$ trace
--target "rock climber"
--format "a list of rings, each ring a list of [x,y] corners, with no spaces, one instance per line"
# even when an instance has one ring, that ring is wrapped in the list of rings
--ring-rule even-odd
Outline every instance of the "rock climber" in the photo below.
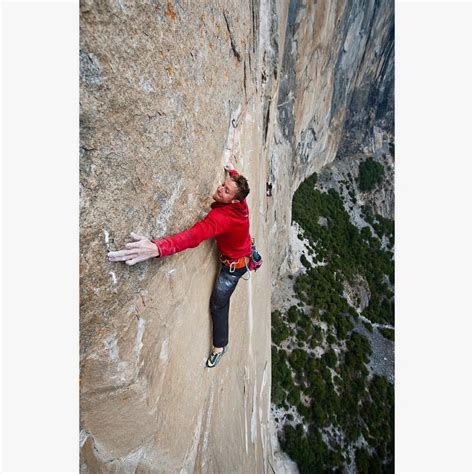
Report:
[[[269,180],[266,184],[266,196],[271,197],[272,195],[272,184]]]
[[[236,171],[231,163],[224,167],[226,174],[223,184],[218,186],[212,197],[214,201],[211,205],[211,210],[204,219],[200,220],[188,229],[171,236],[166,236],[156,240],[151,240],[144,236],[130,233],[134,241],[126,244],[123,250],[108,252],[109,261],[114,262],[124,261],[128,265],[133,265],[154,257],[165,257],[187,249],[196,247],[204,240],[215,237],[220,256],[221,267],[212,292],[210,303],[210,308],[213,325],[213,346],[206,363],[207,368],[215,367],[227,350],[228,342],[228,321],[230,298],[239,280],[247,271],[248,265],[252,251],[252,243],[249,231],[249,210],[246,202],[246,198],[250,191],[247,179]]]

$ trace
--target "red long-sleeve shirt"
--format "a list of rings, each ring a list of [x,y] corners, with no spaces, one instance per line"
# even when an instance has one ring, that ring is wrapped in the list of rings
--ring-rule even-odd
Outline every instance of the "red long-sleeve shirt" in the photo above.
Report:
[[[196,247],[203,241],[210,238],[215,237],[218,248],[221,254],[233,259],[237,259],[243,256],[250,256],[251,252],[251,238],[249,232],[249,210],[245,199],[241,202],[226,204],[215,202],[211,205],[211,210],[206,217],[194,224],[191,228],[171,236],[167,236],[157,240],[152,240],[157,246],[161,256],[168,256],[186,249]],[[230,175],[238,175],[237,171],[231,170]]]

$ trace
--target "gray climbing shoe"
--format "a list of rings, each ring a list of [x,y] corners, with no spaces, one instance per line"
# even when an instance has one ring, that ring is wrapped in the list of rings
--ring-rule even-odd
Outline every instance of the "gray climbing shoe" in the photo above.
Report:
[[[212,368],[216,366],[227,351],[227,346],[225,346],[221,352],[217,352],[217,353],[212,351],[208,358],[206,362],[206,366],[209,368]]]

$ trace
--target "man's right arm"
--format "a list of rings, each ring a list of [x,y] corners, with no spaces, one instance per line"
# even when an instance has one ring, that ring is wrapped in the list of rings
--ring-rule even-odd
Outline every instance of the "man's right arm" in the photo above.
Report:
[[[239,174],[233,165],[229,162],[224,166],[224,170],[231,176],[239,176]]]

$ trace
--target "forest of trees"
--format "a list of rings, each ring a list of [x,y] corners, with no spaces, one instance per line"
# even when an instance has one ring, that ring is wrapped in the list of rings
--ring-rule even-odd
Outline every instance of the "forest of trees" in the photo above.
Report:
[[[383,165],[377,162],[371,157],[370,157],[363,161],[359,165],[359,189],[363,192],[372,190],[382,183],[384,175],[384,169]]]
[[[394,268],[393,251],[381,249],[381,238],[384,234],[392,243],[394,238],[394,222],[374,214],[365,207],[367,218],[372,224],[376,233],[374,237],[368,225],[360,230],[351,223],[339,194],[331,188],[326,194],[314,189],[317,178],[316,173],[300,185],[293,198],[292,217],[304,230],[304,236],[311,242],[313,256],[318,260],[327,262],[326,266],[313,268],[306,262],[301,262],[308,268],[307,275],[298,278],[295,287],[298,297],[307,304],[323,307],[333,315],[345,309],[350,312],[346,301],[342,296],[342,280],[352,281],[356,275],[362,275],[368,282],[371,295],[370,303],[363,315],[373,322],[394,324],[394,294],[391,288],[394,283]],[[319,225],[319,217],[326,217],[327,225]]]
[[[371,295],[369,305],[362,314],[373,322],[394,324],[394,275],[393,252],[381,247],[382,236],[392,242],[394,231],[393,222],[365,211],[371,218],[370,225],[360,230],[351,224],[340,197],[334,189],[325,193],[315,190],[316,174],[302,183],[293,198],[292,217],[300,226],[310,246],[314,261],[324,261],[325,265],[312,267],[305,257],[301,259],[307,271],[294,279],[294,291],[300,302],[284,312],[276,310],[272,314],[272,402],[286,409],[294,405],[304,421],[294,427],[287,423],[280,438],[281,446],[297,464],[301,473],[328,472],[343,472],[349,461],[348,448],[353,446],[357,471],[363,473],[393,472],[394,388],[384,377],[369,374],[367,367],[371,350],[369,339],[354,330],[354,320],[360,316],[347,302],[342,293],[344,281],[350,282],[358,275],[362,275],[369,284]],[[327,443],[327,433],[335,430],[340,433],[340,442]],[[393,330],[381,330],[385,337],[393,339]],[[316,347],[325,349],[321,358],[313,351]],[[284,341],[291,341],[291,350],[283,349]]]

